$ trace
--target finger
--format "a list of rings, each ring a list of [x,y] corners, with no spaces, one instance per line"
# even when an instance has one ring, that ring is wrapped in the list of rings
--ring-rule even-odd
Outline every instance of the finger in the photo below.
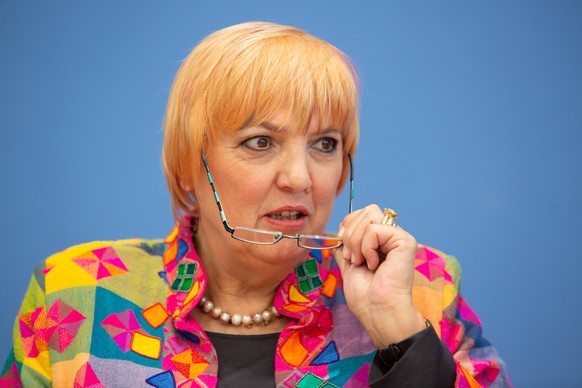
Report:
[[[350,261],[350,257],[351,253],[349,241],[352,229],[355,222],[358,218],[362,212],[362,209],[359,209],[347,215],[346,215],[340,224],[338,234],[342,239],[343,245],[342,249],[341,254],[344,260]]]
[[[334,256],[336,259],[340,258],[344,261],[348,261],[350,260],[349,253],[347,253],[348,249],[344,243],[343,243],[345,231],[345,227],[343,225],[343,220],[340,224],[338,232],[338,236],[343,239],[342,240],[342,246],[334,251]]]
[[[359,265],[363,264],[366,260],[362,252],[362,242],[364,237],[368,231],[368,227],[372,224],[376,224],[380,222],[383,214],[377,205],[370,205],[363,209],[357,218],[354,219],[347,230],[348,234],[346,239],[350,254],[350,260],[352,264]]]
[[[391,271],[395,271],[401,274],[401,280],[406,283],[411,283],[414,270],[414,260],[417,247],[417,243],[413,236],[400,228],[393,228],[393,233],[383,244],[381,238],[379,242],[380,244],[378,249],[380,255],[385,254],[385,263],[390,267]],[[380,265],[385,264],[381,262]]]
[[[381,263],[394,247],[391,247],[390,242],[398,238],[398,233],[403,233],[402,229],[391,226],[379,224],[369,224],[361,242],[361,250],[363,257],[367,264],[367,267],[371,270],[376,270]]]
[[[349,229],[350,231],[348,235],[346,236],[347,246],[349,250],[349,260],[352,264],[356,265],[360,265],[364,260],[361,254],[361,242],[365,233],[366,228],[370,222],[368,218],[364,216],[358,218],[351,224]]]
[[[416,252],[417,244],[415,238],[407,232],[401,228],[397,227],[379,224],[372,224],[368,226],[361,244],[361,251],[367,263],[368,268],[375,271],[384,259],[389,259],[389,256],[396,254],[406,258],[404,265],[409,266],[408,261],[412,260]]]
[[[388,229],[383,225],[375,224],[371,224],[366,228],[366,232],[363,236],[360,249],[363,257],[366,262],[368,268],[373,271],[377,269],[382,258],[383,259],[387,254],[382,252],[383,257],[380,256],[380,247],[386,243],[386,241],[390,239],[390,234],[394,232]]]

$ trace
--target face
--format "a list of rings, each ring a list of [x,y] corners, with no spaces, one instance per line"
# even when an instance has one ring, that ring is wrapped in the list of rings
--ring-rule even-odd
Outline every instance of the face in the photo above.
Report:
[[[305,132],[295,133],[291,130],[293,123],[283,113],[260,125],[244,128],[234,133],[220,136],[204,151],[225,215],[232,227],[248,227],[282,232],[287,235],[306,234],[322,234],[330,217],[342,172],[343,161],[342,132],[339,128],[321,127],[316,114]],[[291,254],[302,258],[306,251],[297,247],[296,240],[284,239],[271,246],[258,246],[234,240],[223,227],[211,188],[204,172],[200,176],[196,191],[200,215],[199,230],[204,236],[198,236],[200,242],[213,251],[227,248],[232,253],[250,253],[255,256],[282,257]]]

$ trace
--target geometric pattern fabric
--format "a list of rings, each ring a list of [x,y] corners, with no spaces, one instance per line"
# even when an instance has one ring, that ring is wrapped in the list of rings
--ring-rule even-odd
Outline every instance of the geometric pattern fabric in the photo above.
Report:
[[[310,364],[314,366],[319,365],[323,365],[330,364],[336,362],[340,360],[340,358],[335,341],[331,341],[321,352]]]
[[[44,307],[38,307],[34,311],[20,315],[19,324],[20,333],[22,340],[22,345],[25,356],[29,358],[36,358],[41,352],[46,351],[48,347],[46,335],[46,329],[37,330],[36,328],[44,326],[44,322],[46,322],[46,312]]]
[[[107,247],[103,248],[99,248],[84,254],[83,255],[72,260],[81,267],[96,280],[100,280],[107,277],[119,275],[126,273],[128,270],[123,262],[113,248]]]
[[[190,291],[193,285],[197,266],[196,262],[188,262],[179,264],[176,276],[171,286],[172,289],[177,292],[186,292]]]
[[[323,283],[319,274],[318,270],[318,266],[316,260],[311,258],[295,268],[299,289],[305,294],[313,291],[321,287]]]
[[[50,308],[47,315],[47,329],[46,333],[48,341],[48,346],[60,353],[62,353],[68,348],[75,338],[77,333],[85,318],[81,313],[59,299],[57,299]]]
[[[77,372],[75,376],[74,388],[105,388],[105,387],[98,378],[95,373],[93,369],[89,363],[85,363]]]
[[[18,345],[0,376],[0,386],[48,386],[101,387],[108,385],[143,386],[144,383],[162,388],[203,386],[214,387],[218,380],[217,356],[207,336],[191,313],[207,289],[207,275],[193,246],[187,223],[180,223],[172,237],[163,241],[102,242],[78,246],[52,257],[36,269],[19,316],[14,339]],[[354,387],[367,386],[367,374],[376,348],[346,306],[341,274],[330,252],[316,252],[300,264],[281,282],[273,303],[276,309],[291,321],[280,334],[274,361],[276,385],[302,388],[347,386]],[[479,381],[485,385],[508,382],[503,365],[492,347],[481,340],[480,321],[458,293],[460,270],[454,259],[431,249],[419,247],[415,261],[415,279],[413,297],[422,314],[433,321],[444,343],[453,351],[463,344],[463,355],[456,364],[460,385],[468,386]],[[101,291],[109,292],[118,298],[99,299]],[[63,382],[63,372],[73,373]],[[81,333],[89,338],[77,338]]]
[[[297,383],[297,388],[315,388],[313,387],[322,388],[337,388],[336,385],[326,381],[319,377],[309,372],[300,379]]]
[[[197,377],[208,367],[209,363],[204,356],[192,349],[188,349],[172,357],[171,362],[178,371],[187,379],[191,380]]]
[[[165,308],[161,303],[157,303],[143,310],[142,311],[142,315],[151,327],[156,328],[160,326],[166,321],[169,316],[169,314]]]
[[[111,337],[123,352],[127,352],[131,350],[132,336],[135,331],[145,334],[135,315],[131,309],[128,309],[122,312],[111,314],[104,319],[101,324],[105,330]]]

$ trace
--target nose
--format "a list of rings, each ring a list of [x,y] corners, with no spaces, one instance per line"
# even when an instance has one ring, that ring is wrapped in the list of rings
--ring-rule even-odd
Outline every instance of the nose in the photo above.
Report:
[[[283,190],[295,192],[309,192],[312,186],[311,173],[310,175],[308,156],[303,152],[288,152],[279,159],[279,170],[276,182],[277,186]]]

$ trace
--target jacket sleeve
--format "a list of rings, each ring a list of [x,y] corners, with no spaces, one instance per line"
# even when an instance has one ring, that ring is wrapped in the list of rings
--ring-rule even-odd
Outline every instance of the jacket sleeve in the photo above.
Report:
[[[461,273],[457,260],[434,249],[422,246],[418,250],[415,262],[415,281],[413,291],[413,302],[421,313],[432,322],[432,327],[420,333],[401,359],[390,365],[386,365],[376,354],[370,369],[369,384],[373,387],[409,386],[414,387],[507,387],[511,386],[506,370],[506,366],[490,343],[482,337],[482,326],[477,316],[462,297],[459,288]]]
[[[377,352],[371,365],[368,383],[372,388],[395,387],[420,387],[449,388],[454,385],[456,373],[456,365],[452,355],[436,334],[433,325],[399,344],[409,343],[400,360],[388,362]]]
[[[444,256],[445,264],[443,298],[443,308],[442,320],[440,321],[441,339],[453,355],[456,365],[457,373],[455,387],[511,387],[505,364],[491,344],[482,335],[482,325],[477,315],[470,307],[460,293],[460,266],[452,256]]]
[[[13,346],[0,375],[0,387],[16,387],[29,386],[40,387],[51,386],[51,372],[48,345],[49,323],[50,319],[47,315],[47,310],[45,301],[44,280],[45,264],[41,263],[36,267],[15,322],[13,332]]]

